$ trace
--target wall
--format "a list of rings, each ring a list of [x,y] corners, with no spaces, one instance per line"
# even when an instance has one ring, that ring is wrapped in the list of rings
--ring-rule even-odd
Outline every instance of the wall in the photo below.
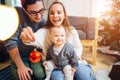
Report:
[[[63,2],[66,8],[67,12],[68,15],[79,16],[93,17],[97,17],[101,14],[98,13],[103,12],[101,11],[106,9],[105,4],[107,4],[107,0],[57,0]]]
[[[43,0],[45,5],[45,10],[46,8],[45,12],[44,16],[45,15],[46,18],[48,15],[48,9],[51,4],[55,1],[57,0]]]
[[[105,10],[109,9],[109,6],[108,6],[110,2],[110,0],[92,0],[92,15],[90,16],[100,17],[100,16]]]
[[[68,15],[79,16],[91,16],[91,3],[90,5],[91,1],[92,0],[58,0],[62,2],[63,2],[66,8],[67,12]]]

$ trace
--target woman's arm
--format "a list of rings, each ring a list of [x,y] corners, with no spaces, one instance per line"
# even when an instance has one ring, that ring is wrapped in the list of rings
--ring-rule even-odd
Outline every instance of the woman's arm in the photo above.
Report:
[[[73,27],[71,28],[71,32],[67,37],[67,41],[74,46],[76,53],[80,60],[81,58],[83,48],[79,38],[77,30]]]

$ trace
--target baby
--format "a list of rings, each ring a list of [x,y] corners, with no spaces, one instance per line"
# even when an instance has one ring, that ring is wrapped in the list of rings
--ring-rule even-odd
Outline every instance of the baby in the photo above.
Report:
[[[62,69],[63,72],[65,77],[65,80],[73,80],[74,74],[78,66],[78,58],[74,50],[73,46],[66,42],[66,32],[63,26],[59,27],[52,27],[50,30],[50,35],[52,43],[50,46],[47,51],[46,61],[43,62],[43,66],[45,67],[46,75],[46,79],[44,80],[50,80],[50,76],[53,70],[56,69]]]

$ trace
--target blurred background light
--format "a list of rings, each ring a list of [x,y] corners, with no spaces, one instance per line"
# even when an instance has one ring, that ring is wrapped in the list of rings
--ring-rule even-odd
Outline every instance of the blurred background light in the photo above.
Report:
[[[19,24],[19,20],[17,12],[15,8],[3,5],[0,5],[0,41],[4,41],[8,39],[15,33],[17,29]]]

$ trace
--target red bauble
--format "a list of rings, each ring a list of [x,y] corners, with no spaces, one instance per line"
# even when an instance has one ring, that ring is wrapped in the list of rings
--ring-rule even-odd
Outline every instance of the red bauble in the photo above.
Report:
[[[41,53],[35,50],[30,53],[30,57],[29,58],[31,62],[36,63],[40,61],[41,59]]]

